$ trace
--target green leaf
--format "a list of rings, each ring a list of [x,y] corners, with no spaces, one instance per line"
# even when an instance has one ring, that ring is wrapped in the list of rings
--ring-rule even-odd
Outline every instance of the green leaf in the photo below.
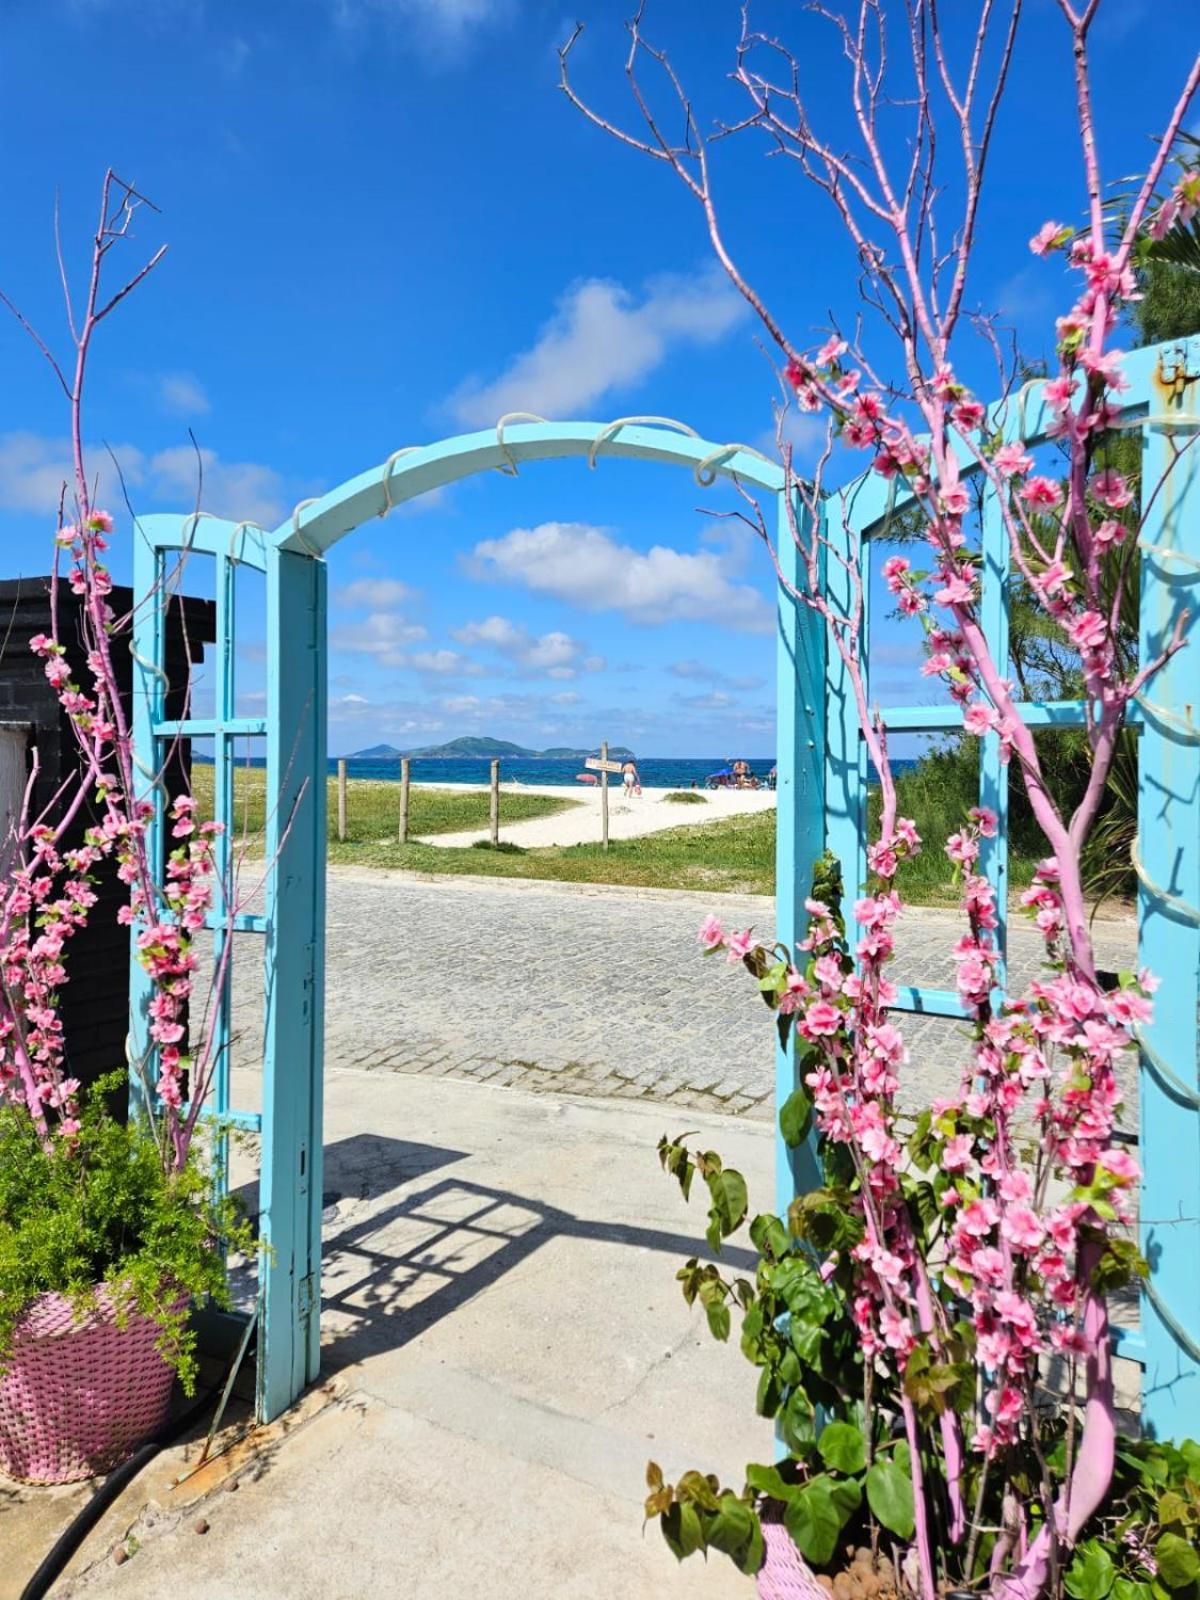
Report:
[[[842,1422],[833,1422],[826,1425],[818,1438],[817,1447],[822,1459],[827,1467],[849,1476],[862,1472],[866,1465],[866,1444],[861,1431],[850,1423]]]
[[[709,1328],[713,1337],[723,1342],[728,1340],[731,1328],[731,1319],[728,1307],[723,1299],[715,1297],[705,1300],[705,1309]]]
[[[722,1495],[718,1510],[709,1523],[707,1531],[707,1541],[709,1546],[734,1557],[752,1537],[754,1516],[747,1504],[732,1493]]]
[[[861,1506],[863,1493],[859,1480],[855,1477],[833,1482],[830,1492],[833,1500],[847,1521]]]
[[[719,1250],[721,1240],[736,1230],[745,1218],[748,1206],[748,1192],[744,1177],[733,1168],[708,1172],[706,1179],[712,1200],[709,1214],[710,1222],[706,1237],[714,1250]]]
[[[760,1253],[777,1260],[786,1255],[789,1248],[789,1237],[786,1229],[778,1217],[764,1213],[754,1217],[750,1227],[751,1241]]]
[[[796,1147],[807,1137],[812,1124],[813,1102],[808,1090],[802,1086],[797,1086],[781,1107],[779,1114],[779,1123],[781,1134],[789,1147]]]
[[[1118,1577],[1114,1582],[1112,1593],[1112,1600],[1155,1600],[1155,1589],[1149,1584],[1137,1582],[1129,1579]]]
[[[785,1524],[800,1553],[815,1566],[825,1566],[836,1553],[839,1536],[845,1520],[825,1484],[815,1481],[806,1485],[788,1504],[785,1511]]]
[[[665,1541],[678,1559],[682,1560],[703,1546],[704,1538],[700,1516],[695,1506],[685,1501],[674,1505],[662,1515],[660,1525]]]
[[[798,1357],[808,1366],[815,1366],[818,1361],[823,1339],[823,1330],[821,1326],[806,1322],[797,1316],[791,1316],[789,1330],[790,1342]]]
[[[1168,1588],[1175,1590],[1186,1588],[1200,1576],[1200,1556],[1191,1542],[1174,1533],[1168,1532],[1161,1535],[1155,1544],[1154,1551],[1159,1577]]]
[[[749,1464],[746,1469],[746,1483],[759,1494],[781,1502],[790,1500],[799,1492],[799,1485],[786,1482],[777,1468],[758,1464]]]
[[[1115,1571],[1111,1557],[1098,1541],[1090,1540],[1078,1547],[1064,1580],[1064,1586],[1074,1600],[1106,1600],[1114,1585]]]
[[[1189,1509],[1187,1501],[1175,1491],[1166,1491],[1159,1497],[1157,1512],[1159,1522],[1167,1527],[1174,1523],[1186,1523]]]
[[[871,1511],[884,1528],[902,1539],[911,1539],[915,1528],[915,1509],[911,1478],[896,1461],[880,1460],[870,1468],[866,1476],[866,1492]]]

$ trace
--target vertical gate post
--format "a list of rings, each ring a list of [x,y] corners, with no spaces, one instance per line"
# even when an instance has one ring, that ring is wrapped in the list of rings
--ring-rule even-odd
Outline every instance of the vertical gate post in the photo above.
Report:
[[[274,1418],[292,1402],[319,1370],[326,812],[326,568],[323,561],[273,547],[267,561],[268,710],[266,847],[268,864],[262,1153],[259,1217],[264,1248],[260,1263],[257,1415],[262,1422]]]
[[[1142,1249],[1152,1269],[1143,1297],[1142,1324],[1145,1351],[1141,1422],[1148,1433],[1165,1438],[1200,1437],[1200,1090],[1197,1056],[1197,1026],[1200,1007],[1200,745],[1197,741],[1200,632],[1195,616],[1200,599],[1200,441],[1200,339],[1192,338],[1176,350],[1163,350],[1144,435],[1142,494],[1146,512],[1142,533],[1139,660],[1152,660],[1170,638],[1182,613],[1189,610],[1188,643],[1149,683],[1144,699],[1139,754],[1139,960],[1161,979],[1153,1022],[1144,1029],[1140,1095]]]
[[[825,849],[825,712],[826,644],[824,620],[778,585],[776,793],[776,938],[795,955],[795,942],[804,936],[807,918],[803,905],[809,893],[812,863]],[[785,1217],[793,1196],[819,1186],[820,1180],[812,1143],[791,1150],[781,1136],[776,1122],[776,1211]],[[777,553],[783,578],[798,589],[806,582],[792,530],[784,494],[779,495]],[[776,1114],[796,1086],[794,1036],[786,1048],[776,1044]],[[796,517],[806,518],[804,507],[797,506]]]

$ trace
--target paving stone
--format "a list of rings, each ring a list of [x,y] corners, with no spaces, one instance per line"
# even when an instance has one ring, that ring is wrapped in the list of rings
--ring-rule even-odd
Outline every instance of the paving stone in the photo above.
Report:
[[[564,886],[516,881],[425,880],[334,870],[328,884],[327,1062],[332,1066],[368,1066],[372,1071],[459,1077],[550,1092],[658,1099],[677,1107],[731,1111],[759,1121],[773,1115],[774,1037],[773,1022],[746,974],[698,953],[694,932],[707,908],[733,926],[753,925],[764,939],[772,934],[772,904],[760,898],[591,889],[585,895]],[[954,980],[953,946],[963,928],[954,910],[915,908],[905,911],[897,933],[896,981],[950,988]],[[961,1024],[907,1017],[902,1023],[913,1057],[904,1096],[914,1106],[955,1088],[970,1047]],[[236,1060],[253,1070],[261,1046],[261,967],[246,960],[235,971]],[[1098,923],[1098,959],[1112,969],[1132,964],[1136,936],[1131,919]],[[1035,972],[1041,943],[1024,920],[1014,917],[1010,938],[1010,982],[1020,988]]]

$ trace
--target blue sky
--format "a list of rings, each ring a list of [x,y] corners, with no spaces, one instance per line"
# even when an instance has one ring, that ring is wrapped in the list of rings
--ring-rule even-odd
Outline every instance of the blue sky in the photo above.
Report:
[[[575,60],[578,81],[604,108],[624,117],[622,5],[607,0],[300,0],[278,3],[179,0],[18,0],[6,7],[0,70],[0,128],[7,153],[0,284],[52,340],[62,336],[51,226],[57,189],[71,266],[82,269],[102,170],[109,162],[162,208],[139,222],[139,246],[169,242],[167,260],[100,336],[86,429],[99,467],[103,441],[119,456],[138,510],[189,508],[196,492],[191,427],[205,456],[205,505],[273,525],[300,499],[323,492],[403,446],[490,424],[507,409],[598,419],[643,412],[678,417],[714,440],[770,438],[774,383],[751,320],[711,265],[697,209],[666,173],[588,128],[557,92],[555,50],[580,15],[589,25]],[[764,554],[732,526],[699,513],[733,503],[698,489],[684,471],[640,464],[565,462],[474,480],[352,535],[332,554],[331,750],[343,752],[380,740],[411,747],[463,733],[486,733],[532,745],[612,740],[651,754],[769,753],[773,740],[772,585]],[[1081,186],[1068,105],[1068,44],[1052,0],[1029,0],[1010,99],[1000,122],[971,303],[1007,312],[1027,353],[1039,355],[1066,294],[1057,267],[1034,261],[1025,242],[1047,216],[1077,217]],[[856,314],[854,264],[825,205],[751,137],[723,145],[715,162],[727,233],[796,338]],[[16,326],[0,323],[0,530],[4,575],[45,571],[66,425],[61,395]],[[1094,47],[1105,168],[1113,178],[1142,165],[1180,63],[1197,45],[1195,0],[1107,0]],[[649,32],[666,43],[704,113],[735,113],[738,103],[725,77],[738,24],[734,0],[651,0]],[[836,129],[846,114],[838,57],[820,20],[782,3],[760,7],[763,25],[785,27],[812,68],[812,110]],[[885,625],[878,634],[874,687],[884,700],[922,699],[915,637]],[[261,634],[249,610],[243,687],[248,706],[260,690]]]

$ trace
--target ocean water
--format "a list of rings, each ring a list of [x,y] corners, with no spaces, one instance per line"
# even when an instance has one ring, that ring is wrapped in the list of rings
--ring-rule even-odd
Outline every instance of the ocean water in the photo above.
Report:
[[[644,787],[686,789],[694,783],[704,789],[707,777],[728,766],[722,758],[646,758],[639,760],[638,768]],[[458,784],[487,785],[491,779],[489,759],[434,758],[412,759],[410,771],[411,782],[433,785]],[[531,786],[575,785],[578,774],[585,770],[582,761],[508,758],[500,761],[501,782],[517,782]],[[399,782],[400,766],[398,760],[347,760],[347,777]],[[775,764],[774,757],[748,758],[752,772],[763,780]],[[916,759],[894,758],[892,764],[897,775],[919,765]],[[337,775],[338,760],[331,757],[326,765],[330,776]],[[211,764],[211,755],[197,750],[192,759]],[[262,758],[252,758],[247,764],[257,767],[266,765]],[[620,783],[620,775],[613,775],[610,781]]]
[[[727,766],[724,758],[644,758],[637,763],[642,783],[647,787],[690,788],[694,781],[703,789],[707,776]],[[585,769],[582,761],[501,758],[500,780],[535,786],[572,785]],[[490,761],[486,759],[414,759],[410,767],[411,782],[427,784],[487,784],[490,780]],[[399,781],[399,760],[352,760],[347,761],[348,777]],[[753,772],[764,779],[774,764],[774,757],[747,758]],[[337,773],[337,759],[329,760],[329,773]],[[619,783],[619,775],[609,779]]]

